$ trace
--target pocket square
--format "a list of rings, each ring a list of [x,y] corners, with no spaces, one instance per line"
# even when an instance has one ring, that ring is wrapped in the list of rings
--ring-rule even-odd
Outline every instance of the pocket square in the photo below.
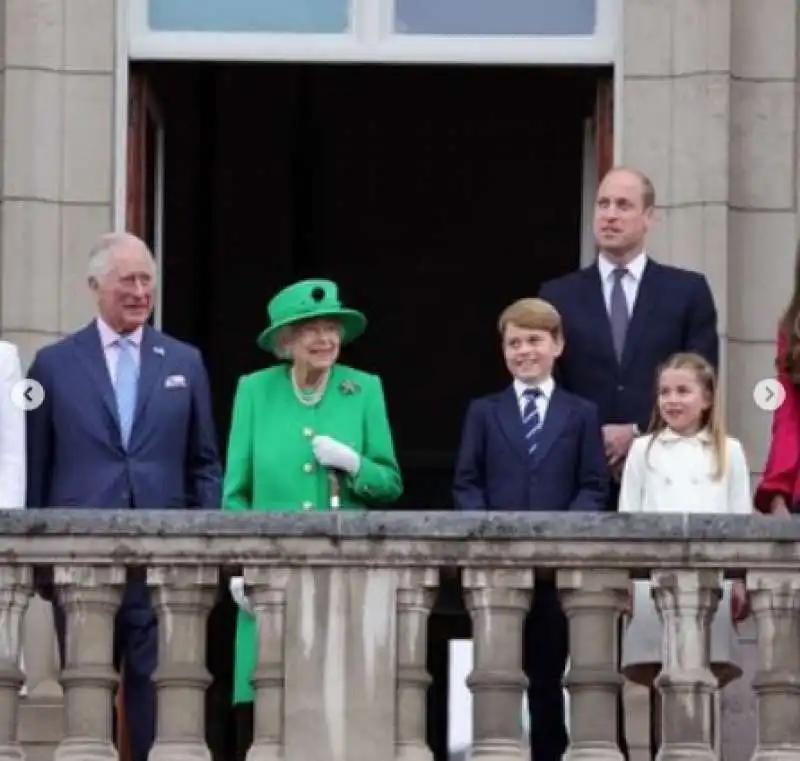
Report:
[[[164,388],[185,388],[187,385],[187,381],[184,375],[171,375],[166,378],[164,384]]]

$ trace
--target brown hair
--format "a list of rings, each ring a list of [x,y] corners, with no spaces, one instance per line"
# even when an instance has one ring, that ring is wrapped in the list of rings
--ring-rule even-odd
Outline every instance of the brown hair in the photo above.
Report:
[[[519,327],[530,330],[540,330],[548,332],[556,341],[563,337],[563,332],[561,316],[555,307],[547,301],[537,298],[522,298],[505,308],[498,319],[498,329],[501,335],[505,337],[505,331],[509,324],[513,324]]]
[[[689,370],[693,372],[699,385],[709,395],[710,407],[702,414],[702,426],[708,429],[716,463],[715,471],[713,476],[714,480],[720,480],[727,469],[727,436],[723,418],[716,374],[712,365],[697,353],[677,353],[668,358],[657,370],[657,397],[661,377],[664,371],[672,369],[677,370]],[[653,434],[647,449],[647,455],[657,435],[668,427],[660,412],[657,399],[647,432]]]
[[[777,369],[786,373],[793,384],[800,385],[800,241],[796,249],[793,285],[793,292],[788,305],[784,311],[780,321],[780,330],[784,335],[787,342],[785,351],[777,360]]]

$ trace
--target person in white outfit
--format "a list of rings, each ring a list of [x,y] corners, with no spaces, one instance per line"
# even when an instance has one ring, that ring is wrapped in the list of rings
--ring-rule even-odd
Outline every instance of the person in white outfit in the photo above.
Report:
[[[26,488],[26,451],[24,410],[14,400],[12,395],[14,387],[22,378],[21,364],[17,347],[9,342],[0,340],[0,509],[21,509],[25,508]],[[20,668],[24,671],[24,660],[20,654]],[[26,695],[24,684],[19,694]]]
[[[634,441],[624,467],[618,511],[630,513],[751,513],[753,509],[748,466],[741,442],[725,433],[714,370],[704,358],[692,352],[673,355],[660,369],[657,380],[657,400],[648,433]],[[662,666],[662,625],[651,596],[650,581],[634,581],[631,619],[623,640],[622,669],[627,679],[651,688]],[[710,664],[721,688],[742,675],[741,667],[731,658],[736,622],[747,614],[747,599],[743,582],[723,583],[723,595],[712,623]]]

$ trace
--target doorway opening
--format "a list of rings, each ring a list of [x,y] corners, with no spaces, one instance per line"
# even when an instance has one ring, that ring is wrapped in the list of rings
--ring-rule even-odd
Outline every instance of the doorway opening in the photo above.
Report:
[[[301,277],[320,276],[338,281],[344,302],[365,311],[370,322],[367,333],[343,352],[343,361],[382,375],[398,455],[407,486],[399,507],[407,509],[451,509],[450,475],[467,399],[502,388],[507,382],[494,323],[501,309],[516,298],[535,295],[542,281],[577,269],[581,256],[585,122],[595,114],[598,82],[610,79],[609,71],[583,68],[281,64],[211,64],[182,62],[135,65],[132,80],[144,79],[163,120],[163,189],[149,194],[163,199],[163,210],[149,231],[162,237],[160,324],[165,331],[199,345],[209,367],[219,436],[223,450],[237,377],[274,361],[255,347],[255,337],[266,321],[266,302],[278,289]]]
[[[275,362],[255,346],[255,337],[266,323],[266,302],[278,289],[302,277],[324,277],[338,281],[344,304],[363,310],[370,321],[366,334],[342,353],[343,362],[381,375],[405,487],[399,509],[451,510],[450,484],[463,415],[470,397],[499,390],[508,383],[495,324],[500,311],[512,300],[536,294],[541,282],[579,268],[585,247],[587,151],[595,151],[588,176],[594,178],[610,161],[611,70],[577,67],[178,63],[135,64],[131,71],[133,117],[158,130],[142,128],[129,169],[129,182],[148,213],[128,215],[160,254],[161,286],[157,324],[165,331],[200,347],[209,370],[220,449],[224,456],[233,395],[238,376]],[[429,692],[429,739],[436,761],[447,760],[447,640],[471,635],[457,582],[444,584],[430,622],[429,668],[435,680]],[[229,601],[216,607],[208,624],[216,643],[209,651],[209,667],[216,681],[209,692],[208,715],[220,717],[208,731],[215,761],[231,760],[230,722],[222,719],[230,698],[233,610]]]

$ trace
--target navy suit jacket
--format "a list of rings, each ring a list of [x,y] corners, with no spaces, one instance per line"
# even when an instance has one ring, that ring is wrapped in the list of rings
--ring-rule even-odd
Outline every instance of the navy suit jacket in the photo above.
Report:
[[[598,511],[603,509],[608,495],[609,478],[597,413],[593,404],[556,387],[549,402],[536,452],[532,457],[528,452],[518,401],[513,386],[504,391],[472,401],[466,415],[454,476],[454,496],[456,507],[462,510],[546,511]]]
[[[556,366],[556,379],[564,388],[596,404],[601,424],[637,424],[642,431],[647,429],[655,402],[656,374],[658,366],[674,353],[692,351],[703,356],[717,369],[719,354],[716,307],[707,281],[702,274],[658,263],[648,258],[639,287],[621,361],[616,357],[598,266],[594,265],[546,283],[540,289],[539,296],[554,305],[562,316],[565,336],[565,349]]]
[[[45,394],[43,405],[26,415],[28,468],[27,507],[122,508],[156,509],[179,508],[220,508],[221,473],[207,376],[199,350],[146,326],[143,332],[137,406],[127,451],[122,444],[114,393],[97,325],[94,321],[84,329],[38,351],[27,375],[42,384]]]

